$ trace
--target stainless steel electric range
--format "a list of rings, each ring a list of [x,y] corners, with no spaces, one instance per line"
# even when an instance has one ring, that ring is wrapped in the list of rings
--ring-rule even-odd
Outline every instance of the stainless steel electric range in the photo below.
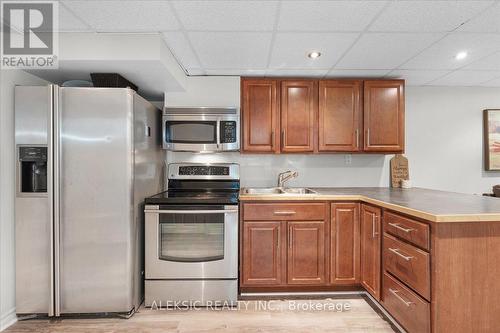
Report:
[[[149,197],[145,201],[145,306],[173,306],[177,302],[188,302],[193,305],[211,305],[235,303],[237,299],[238,287],[238,197],[240,185],[239,178],[239,164],[169,164],[168,169],[168,191]]]

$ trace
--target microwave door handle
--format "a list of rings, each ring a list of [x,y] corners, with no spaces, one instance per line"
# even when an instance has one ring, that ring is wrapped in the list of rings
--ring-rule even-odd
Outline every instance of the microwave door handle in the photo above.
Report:
[[[220,126],[221,120],[219,119],[217,119],[216,124],[216,137],[217,145],[217,149],[219,149],[220,145],[221,138],[220,137]]]

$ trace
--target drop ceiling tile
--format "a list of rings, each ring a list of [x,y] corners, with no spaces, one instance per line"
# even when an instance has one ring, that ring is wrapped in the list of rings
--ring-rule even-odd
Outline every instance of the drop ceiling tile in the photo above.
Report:
[[[283,31],[326,31],[330,32],[339,31],[362,31],[373,19],[386,3],[383,1],[284,1],[281,6],[278,26],[278,30]]]
[[[330,70],[326,77],[331,78],[381,78],[385,76],[391,69],[386,69],[372,70],[368,69],[352,70],[334,69]]]
[[[211,70],[206,70],[206,74],[215,76],[219,75],[230,76],[264,76],[267,70],[263,69],[209,69]]]
[[[438,85],[453,86],[476,86],[496,78],[500,77],[500,71],[474,71],[458,70],[451,73],[445,76],[434,81],[428,83],[427,85],[440,86]]]
[[[335,69],[394,69],[443,36],[442,34],[432,33],[368,33],[363,35],[353,47],[346,54],[335,67]]]
[[[425,70],[394,70],[389,73],[385,78],[398,78],[405,79],[406,85],[415,86],[425,85],[425,84],[435,80],[445,75],[451,71],[433,70],[435,71]]]
[[[324,76],[328,73],[329,69],[325,68],[323,69],[268,69],[266,72],[266,76],[275,77],[320,77],[320,78]]]
[[[270,68],[284,68],[288,69],[295,68],[330,68],[339,60],[342,55],[353,43],[359,35],[359,33],[277,33],[273,46],[270,64]],[[307,55],[312,50],[318,50],[322,55],[316,59],[308,59]]]
[[[60,3],[58,7],[59,11],[58,32],[81,32],[92,31],[92,28],[75,15]],[[11,23],[11,29],[18,32],[22,31],[22,27]],[[1,23],[3,27],[3,20],[0,19],[0,23]],[[52,30],[52,27],[49,28]]]
[[[272,31],[278,6],[278,1],[174,1],[173,3],[179,18],[185,29],[189,30],[204,31]]]
[[[106,1],[67,1],[63,3],[75,14],[94,29],[100,32],[153,32],[179,29],[179,25],[168,2],[147,0],[139,1]]]
[[[498,52],[491,55],[474,62],[469,65],[465,66],[464,69],[471,70],[495,70],[500,71],[500,52]]]
[[[169,49],[173,53],[177,60],[181,64],[183,68],[187,69],[194,68],[200,68],[200,65],[193,50],[190,45],[188,40],[183,32],[164,32],[163,37]]]
[[[457,31],[472,32],[483,32],[500,33],[500,1],[494,7],[490,8],[486,11],[460,27]]]
[[[494,3],[493,1],[397,1],[391,3],[375,21],[370,27],[369,31],[397,31],[420,32],[442,32],[451,31],[483,10]]]
[[[454,33],[447,36],[430,47],[417,56],[401,66],[402,69],[456,69],[471,63],[472,62],[500,50],[500,34],[487,34],[465,33]],[[455,54],[465,50],[468,54],[467,58],[460,60],[455,60]]]
[[[79,32],[92,31],[91,27],[76,16],[62,4],[59,4],[59,32]]]
[[[271,41],[272,33],[254,32],[189,32],[188,35],[197,54],[201,62],[202,67],[206,69],[227,69],[264,68],[267,66],[267,62]]]

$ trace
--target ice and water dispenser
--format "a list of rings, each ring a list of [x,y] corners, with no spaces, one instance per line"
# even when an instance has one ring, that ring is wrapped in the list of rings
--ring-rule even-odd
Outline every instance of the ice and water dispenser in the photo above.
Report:
[[[40,193],[47,192],[47,147],[39,146],[18,146],[20,185],[20,193]]]

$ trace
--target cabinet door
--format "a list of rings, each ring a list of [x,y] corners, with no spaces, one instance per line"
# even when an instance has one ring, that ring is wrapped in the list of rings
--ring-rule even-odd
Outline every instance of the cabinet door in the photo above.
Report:
[[[243,241],[243,256],[242,260],[243,268],[242,285],[255,285],[259,286],[268,285],[280,285],[283,281],[283,273],[286,248],[286,231],[284,228],[286,222],[272,221],[261,221],[257,222],[244,222]]]
[[[323,152],[346,151],[357,151],[362,150],[362,141],[361,134],[362,129],[361,106],[361,97],[362,81],[355,81],[347,80],[343,81],[331,80],[323,80],[319,82],[319,95],[318,150]]]
[[[381,264],[381,247],[380,220],[381,212],[379,208],[363,204],[361,207],[361,224],[360,228],[361,242],[361,283],[365,288],[375,299],[380,300],[380,286]]]
[[[288,277],[287,282],[291,285],[320,285],[325,283],[325,222],[304,222],[294,221],[288,223],[288,270],[287,268]]]
[[[277,98],[278,90],[278,81],[274,80],[256,79],[242,79],[241,86],[242,142],[243,140],[242,152],[274,152],[279,150],[279,99]]]
[[[372,81],[364,81],[364,130],[365,134],[364,145],[364,151],[381,152],[404,152],[404,80],[374,80]]]
[[[281,82],[281,152],[314,152],[314,135],[316,102],[317,98],[316,81],[309,80],[299,81],[292,81],[286,80]]]
[[[360,239],[359,234],[360,230],[359,209],[359,204],[355,203],[333,203],[331,206],[331,230],[330,235],[331,239],[330,272],[330,283],[338,285],[350,285],[359,283],[360,265]]]

